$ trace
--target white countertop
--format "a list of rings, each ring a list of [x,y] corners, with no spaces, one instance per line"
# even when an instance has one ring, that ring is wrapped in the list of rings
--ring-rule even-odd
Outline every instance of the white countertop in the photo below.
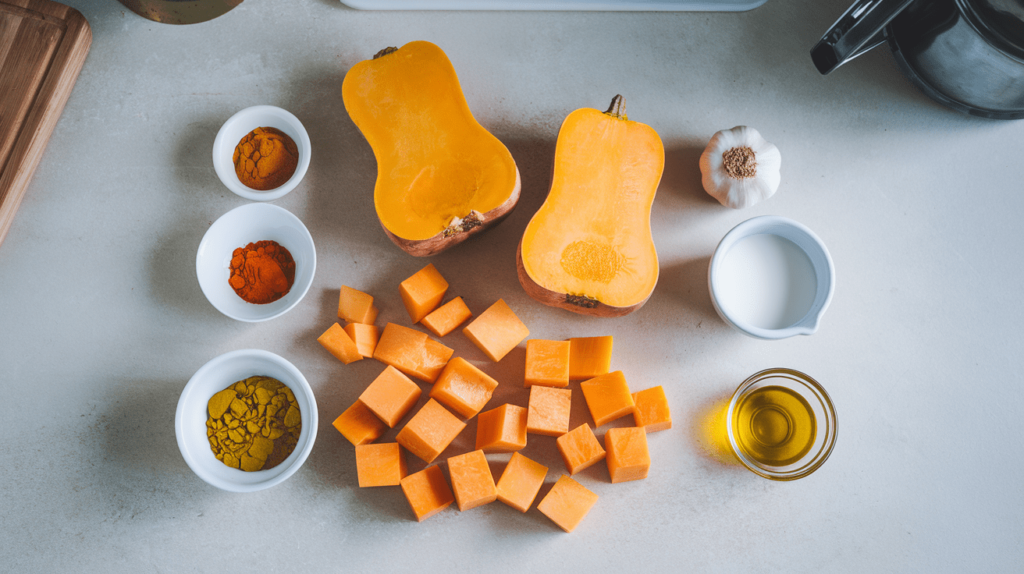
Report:
[[[175,27],[143,20],[112,0],[70,0],[90,22],[95,38],[84,68],[0,253],[0,385],[4,439],[0,444],[0,564],[14,572],[186,572],[358,570],[613,572],[640,566],[656,571],[935,572],[1018,570],[1024,555],[1022,336],[1024,122],[980,120],[943,109],[913,88],[883,47],[821,78],[807,51],[847,6],[847,0],[775,0],[746,13],[422,13],[354,11],[334,0],[250,1],[210,23]],[[334,320],[339,285],[362,287],[379,297],[383,321],[407,321],[396,284],[427,263],[397,249],[378,227],[371,198],[376,169],[371,149],[346,115],[339,92],[346,68],[380,50],[418,39],[435,41],[451,58],[475,116],[508,146],[522,171],[523,197],[511,217],[485,236],[430,259],[476,313],[503,296],[539,338],[613,334],[613,368],[623,370],[634,390],[663,384],[673,410],[674,429],[650,435],[652,470],[645,481],[612,485],[602,464],[582,473],[580,481],[601,498],[576,531],[565,535],[534,508],[522,515],[499,502],[463,513],[454,508],[417,524],[399,488],[358,489],[352,446],[330,425],[381,369],[373,360],[342,366],[314,341]],[[514,252],[524,227],[547,193],[557,128],[570,110],[605,106],[617,92],[627,97],[630,118],[654,126],[666,144],[666,168],[651,217],[662,277],[647,306],[622,319],[590,319],[544,307],[526,296],[516,279]],[[205,300],[195,277],[195,250],[212,220],[246,201],[230,193],[215,176],[210,151],[218,127],[238,109],[264,103],[286,108],[306,124],[314,150],[304,183],[277,203],[301,217],[317,242],[318,265],[313,287],[298,308],[268,323],[244,324],[223,317]],[[282,485],[253,494],[228,494],[205,484],[190,471],[177,450],[172,422],[178,396],[191,375],[211,357],[240,348],[263,348],[288,358],[305,374],[316,394],[320,417],[317,441],[305,466]],[[708,260],[719,239],[737,223],[760,214],[783,215],[808,225],[828,244],[837,269],[836,295],[817,335],[773,342],[750,339],[729,329],[714,313],[706,285]],[[825,466],[792,484],[770,482],[717,455],[703,437],[707,415],[751,373],[773,366],[795,367],[822,382],[840,414],[837,446]],[[754,126],[783,152],[783,184],[775,197],[743,212],[721,207],[702,191],[696,159],[713,132],[741,124]],[[521,349],[499,364],[490,363],[458,333],[444,341],[502,381],[494,402],[524,402]],[[526,454],[551,467],[549,483],[564,471],[552,439],[532,436]],[[577,389],[572,424],[590,420]]]

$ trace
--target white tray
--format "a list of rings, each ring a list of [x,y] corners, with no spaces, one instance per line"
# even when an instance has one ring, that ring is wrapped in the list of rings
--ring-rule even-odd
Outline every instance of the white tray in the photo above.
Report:
[[[345,4],[353,8],[365,10],[537,10],[560,11],[747,11],[762,5],[768,0],[340,0]]]

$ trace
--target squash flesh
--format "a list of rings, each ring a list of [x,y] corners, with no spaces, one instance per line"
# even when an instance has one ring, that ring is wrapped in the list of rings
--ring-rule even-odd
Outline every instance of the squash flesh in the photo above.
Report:
[[[660,139],[652,128],[640,123],[619,119],[593,109],[581,109],[571,113],[563,123],[557,139],[553,180],[548,198],[527,227],[521,244],[522,264],[532,280],[549,291],[584,296],[613,307],[628,307],[646,301],[658,279],[658,261],[650,230],[650,210],[664,166],[664,150]]]
[[[357,400],[354,404],[344,411],[332,424],[340,433],[354,445],[371,443],[384,434],[388,427],[361,402]]]
[[[346,76],[342,92],[347,111],[374,151],[378,167],[374,196],[376,211],[383,226],[396,236],[410,240],[425,240],[442,233],[456,217],[464,218],[472,211],[486,213],[503,205],[513,195],[518,178],[515,163],[506,147],[475,120],[464,97],[454,69],[442,50],[429,42],[411,42],[393,53],[354,65]]]

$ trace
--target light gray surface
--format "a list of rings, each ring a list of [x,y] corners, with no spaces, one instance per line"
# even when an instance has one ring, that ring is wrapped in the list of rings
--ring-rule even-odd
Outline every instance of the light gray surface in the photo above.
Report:
[[[349,10],[333,0],[251,1],[208,23],[176,28],[143,20],[112,0],[74,0],[95,32],[91,53],[0,253],[0,383],[4,439],[0,444],[0,569],[18,572],[215,572],[415,567],[428,571],[624,571],[641,564],[657,571],[1012,571],[1024,560],[1021,422],[1022,235],[1024,123],[979,120],[945,110],[916,91],[880,49],[823,78],[812,67],[807,51],[847,5],[845,0],[772,0],[755,11],[737,14],[471,13],[378,13]],[[623,370],[634,390],[663,384],[672,405],[675,428],[650,436],[652,470],[646,481],[612,485],[600,464],[579,479],[602,497],[578,529],[567,536],[534,509],[522,515],[499,502],[464,513],[451,509],[421,524],[413,521],[399,488],[357,489],[352,447],[330,425],[381,369],[372,359],[343,367],[314,342],[334,319],[337,287],[345,283],[377,294],[383,321],[407,321],[395,285],[426,263],[393,247],[375,221],[371,197],[375,170],[373,154],[344,111],[339,92],[345,70],[383,47],[428,39],[447,50],[476,117],[508,145],[523,174],[523,198],[511,218],[487,235],[431,260],[476,313],[503,296],[539,338],[614,334],[614,368]],[[627,96],[631,118],[654,126],[665,142],[668,162],[651,218],[662,269],[658,288],[644,309],[620,320],[594,320],[543,307],[525,296],[515,277],[516,241],[548,190],[556,130],[567,113],[579,107],[604,107],[616,92]],[[319,249],[315,286],[296,309],[269,323],[242,324],[223,317],[203,298],[194,273],[195,248],[212,220],[245,201],[224,189],[214,173],[209,152],[219,125],[239,109],[264,102],[291,110],[307,125],[314,149],[310,170],[300,187],[277,203],[304,219]],[[193,372],[220,352],[249,347],[267,349],[295,362],[315,390],[320,411],[319,436],[307,464],[286,483],[263,492],[236,496],[209,487],[188,470],[176,448],[172,420],[179,393]],[[737,223],[758,214],[780,214],[806,224],[827,242],[838,272],[835,298],[817,335],[778,342],[756,341],[729,330],[714,313],[706,287],[706,264],[718,240]],[[793,483],[772,483],[716,457],[701,438],[707,412],[750,374],[773,365],[799,369],[820,380],[839,412],[839,438],[831,459],[813,476]],[[713,132],[740,124],[755,126],[783,152],[783,183],[776,197],[743,212],[720,207],[701,188],[696,159]],[[458,333],[444,341],[502,381],[496,401],[524,403],[521,348],[495,366]],[[552,439],[532,437],[526,453],[552,468],[549,482],[563,471]],[[573,425],[590,420],[576,390]],[[450,453],[472,444],[473,423]]]

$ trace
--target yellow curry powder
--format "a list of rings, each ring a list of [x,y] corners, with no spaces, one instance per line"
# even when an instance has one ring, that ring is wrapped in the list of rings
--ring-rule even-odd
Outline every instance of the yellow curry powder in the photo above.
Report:
[[[225,465],[245,471],[253,471],[272,468],[284,461],[294,449],[301,431],[301,413],[293,393],[286,385],[271,377],[255,376],[235,383],[212,396],[208,403],[207,433],[212,451]]]
[[[242,183],[250,188],[262,191],[270,190],[279,187],[289,180],[296,170],[298,163],[298,149],[293,139],[280,130],[270,127],[258,127],[240,140],[233,153],[233,161],[236,173]]]

